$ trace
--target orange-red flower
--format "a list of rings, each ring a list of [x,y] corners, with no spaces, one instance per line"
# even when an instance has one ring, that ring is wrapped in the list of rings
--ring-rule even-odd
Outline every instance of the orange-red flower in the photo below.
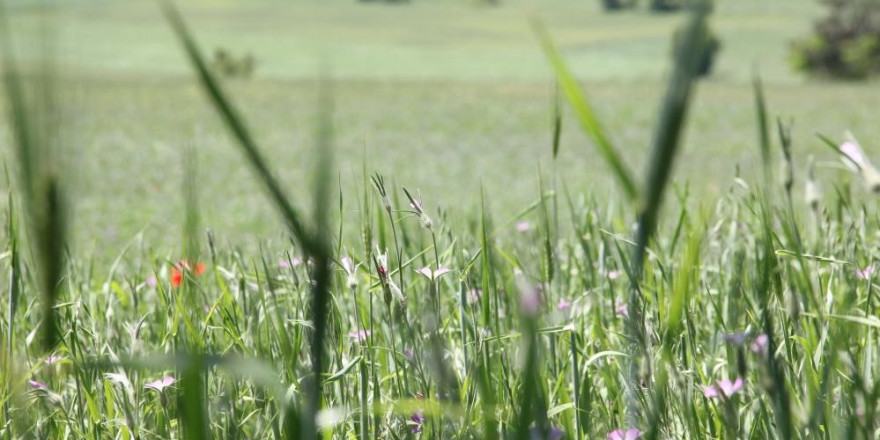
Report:
[[[186,261],[179,261],[171,268],[171,283],[172,287],[179,287],[183,280],[183,273],[187,272],[195,276],[202,274],[205,270],[205,265],[201,263],[196,263],[193,268],[191,263]]]

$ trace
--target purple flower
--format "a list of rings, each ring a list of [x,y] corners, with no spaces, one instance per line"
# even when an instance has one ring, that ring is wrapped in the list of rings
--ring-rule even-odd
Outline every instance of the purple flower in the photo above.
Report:
[[[413,413],[410,419],[413,425],[412,432],[413,434],[417,434],[421,432],[422,428],[422,424],[424,423],[424,418],[423,411],[420,409]]]
[[[628,317],[628,307],[626,303],[621,303],[621,304],[617,306],[616,311],[617,314],[624,317]]]
[[[750,346],[751,351],[756,352],[754,353],[762,354],[766,353],[769,341],[768,335],[764,334],[760,334],[756,338]]]
[[[44,362],[47,365],[53,365],[59,362],[65,358],[62,357],[54,354],[47,357]]]
[[[175,378],[170,376],[163,377],[164,378],[149,382],[145,383],[144,386],[145,389],[152,389],[159,393],[161,393],[176,382]]]
[[[371,334],[372,333],[368,330],[356,330],[358,331],[353,331],[349,333],[349,337],[359,342],[365,342]]]
[[[436,270],[432,270],[431,268],[426,266],[420,269],[417,269],[416,272],[423,276],[432,281],[437,280],[441,276],[452,271],[448,267],[440,267]]]
[[[728,398],[740,391],[743,387],[744,383],[742,378],[738,378],[732,382],[726,379],[719,381],[717,385],[704,387],[704,396],[708,398],[717,398],[722,397]]]
[[[625,430],[623,429],[619,429],[609,432],[607,439],[610,440],[634,440],[642,436],[644,433],[637,428],[629,428]]]
[[[38,381],[33,380],[29,380],[28,383],[31,388],[36,390],[47,391],[48,391],[48,387],[43,383]]]
[[[546,436],[538,427],[533,427],[530,431],[530,440],[560,440],[565,434],[563,430],[557,427],[552,427],[546,432]]]
[[[572,304],[573,303],[565,299],[560,299],[557,304],[557,309],[559,310],[563,310],[571,308]]]
[[[517,222],[515,227],[517,231],[523,233],[529,231],[532,227],[530,223],[526,221],[520,221],[518,222]]]
[[[854,272],[856,277],[863,280],[868,279],[869,279],[874,272],[876,268],[872,265],[864,268],[865,269],[860,269],[856,268]]]
[[[404,349],[403,353],[407,360],[411,361],[414,360],[414,354],[413,350],[409,349]]]
[[[157,278],[154,276],[149,276],[145,281],[146,285],[150,287],[156,287],[157,283]]]

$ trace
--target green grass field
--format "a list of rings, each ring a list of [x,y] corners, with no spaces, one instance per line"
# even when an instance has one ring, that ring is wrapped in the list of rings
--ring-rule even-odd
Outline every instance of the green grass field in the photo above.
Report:
[[[224,81],[221,90],[174,13],[151,2],[63,2],[53,6],[10,3],[11,28],[24,69],[5,63],[3,149],[11,186],[0,239],[0,440],[37,439],[507,440],[806,439],[876,439],[880,430],[877,271],[880,218],[871,188],[880,188],[880,173],[842,140],[845,129],[856,133],[870,159],[879,130],[874,122],[877,85],[811,82],[788,71],[784,59],[788,40],[805,33],[819,8],[794,0],[720,2],[710,17],[724,47],[713,77],[693,81],[705,17],[699,12],[658,17],[639,12],[603,16],[593,2],[559,1],[506,3],[493,9],[464,2],[418,2],[402,5],[308,2],[187,2],[180,10],[206,55],[216,47],[255,54],[260,66],[254,79]],[[554,78],[565,91],[559,155],[553,155]],[[577,81],[589,96],[611,142],[590,128],[588,106],[578,105]],[[668,37],[681,24],[691,38],[673,64]],[[556,44],[531,34],[529,17],[541,17]],[[54,53],[54,82],[38,62],[46,46]],[[787,143],[775,119],[791,125],[791,162],[782,160]],[[793,187],[784,186],[783,163],[794,172]],[[816,176],[806,177],[809,155],[816,158]],[[848,172],[840,155],[848,155],[858,171]],[[765,100],[751,78],[760,72]],[[806,187],[822,196],[805,204]],[[557,46],[565,62],[552,63]],[[830,149],[815,134],[830,135]],[[566,81],[566,64],[578,79]]]
[[[610,190],[608,174],[570,118],[563,123],[562,157],[555,166],[549,157],[552,77],[527,24],[530,14],[543,18],[598,109],[604,122],[635,168],[641,169],[669,64],[669,36],[681,15],[654,17],[642,11],[606,16],[593,1],[507,2],[498,8],[475,7],[468,2],[396,5],[304,2],[188,2],[183,9],[205,51],[222,46],[234,52],[252,51],[259,62],[255,80],[229,84],[245,116],[272,157],[278,174],[299,199],[311,180],[315,81],[322,70],[334,79],[334,132],[339,175],[344,188],[354,188],[364,166],[387,174],[453,213],[473,213],[478,202],[473,196],[482,183],[500,217],[511,215],[536,199],[538,168],[548,172],[554,167],[573,190],[600,193]],[[180,152],[189,144],[198,151],[204,224],[236,244],[252,242],[254,237],[277,237],[280,231],[223,130],[192,79],[192,72],[153,2],[74,2],[50,9],[13,7],[21,46],[35,48],[41,18],[54,28],[64,94],[65,131],[70,141],[64,148],[70,163],[76,249],[84,254],[113,255],[141,229],[151,244],[164,248],[177,242],[182,209]],[[867,140],[878,135],[869,107],[880,92],[870,85],[840,85],[810,82],[792,73],[784,61],[789,40],[806,32],[819,9],[799,1],[719,3],[713,22],[724,43],[715,74],[700,86],[676,181],[689,183],[701,197],[714,197],[730,184],[737,163],[748,177],[756,156],[750,80],[755,68],[768,85],[768,100],[774,115],[795,120],[795,147],[801,153],[822,151],[814,135],[817,130],[834,136],[849,128]]]

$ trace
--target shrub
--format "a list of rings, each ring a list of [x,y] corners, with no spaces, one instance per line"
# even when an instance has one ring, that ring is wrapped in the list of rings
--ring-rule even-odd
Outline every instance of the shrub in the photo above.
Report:
[[[846,79],[860,79],[880,73],[880,0],[820,0],[829,7],[829,14],[815,22],[813,35],[792,43],[791,61],[795,68],[815,75]]]

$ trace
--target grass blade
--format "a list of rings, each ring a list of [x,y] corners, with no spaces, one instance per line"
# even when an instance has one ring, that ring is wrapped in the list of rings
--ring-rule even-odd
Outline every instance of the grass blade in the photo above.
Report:
[[[559,88],[558,83],[554,89],[553,112],[553,125],[552,148],[552,154],[554,159],[556,159],[559,152],[562,122],[559,94]]]
[[[767,113],[762,84],[759,76],[756,73],[753,78],[753,85],[755,100],[758,129],[759,143],[761,154],[765,184],[769,186],[772,178],[772,171],[771,167],[772,159],[770,152],[770,145],[769,124],[767,118]]]
[[[298,213],[269,169],[265,160],[249,130],[214,76],[208,68],[206,63],[179,12],[169,0],[159,0],[166,18],[183,46],[189,60],[195,69],[201,84],[231,133],[241,147],[247,159],[270,194],[273,201],[279,209],[294,235],[307,249],[313,247]]]
[[[660,112],[660,116],[653,141],[651,157],[648,161],[647,179],[644,188],[644,197],[641,201],[638,217],[638,226],[635,239],[636,244],[631,261],[633,287],[628,302],[629,317],[627,329],[631,345],[630,375],[627,387],[627,423],[634,427],[638,422],[638,399],[636,395],[639,380],[640,362],[648,360],[644,356],[647,342],[642,310],[641,292],[639,286],[648,244],[657,226],[663,195],[671,174],[685,120],[693,86],[697,79],[701,60],[708,47],[708,32],[706,19],[710,11],[710,5],[704,1],[695,6],[694,12],[683,31],[682,45],[676,48],[675,65]]]
[[[538,40],[554,71],[557,80],[576,115],[584,132],[593,138],[600,154],[610,167],[628,199],[633,202],[638,199],[638,190],[632,174],[622,160],[616,148],[607,137],[593,110],[577,82],[563,60],[549,34],[541,21],[532,19],[532,28]],[[556,150],[554,145],[554,158]]]

